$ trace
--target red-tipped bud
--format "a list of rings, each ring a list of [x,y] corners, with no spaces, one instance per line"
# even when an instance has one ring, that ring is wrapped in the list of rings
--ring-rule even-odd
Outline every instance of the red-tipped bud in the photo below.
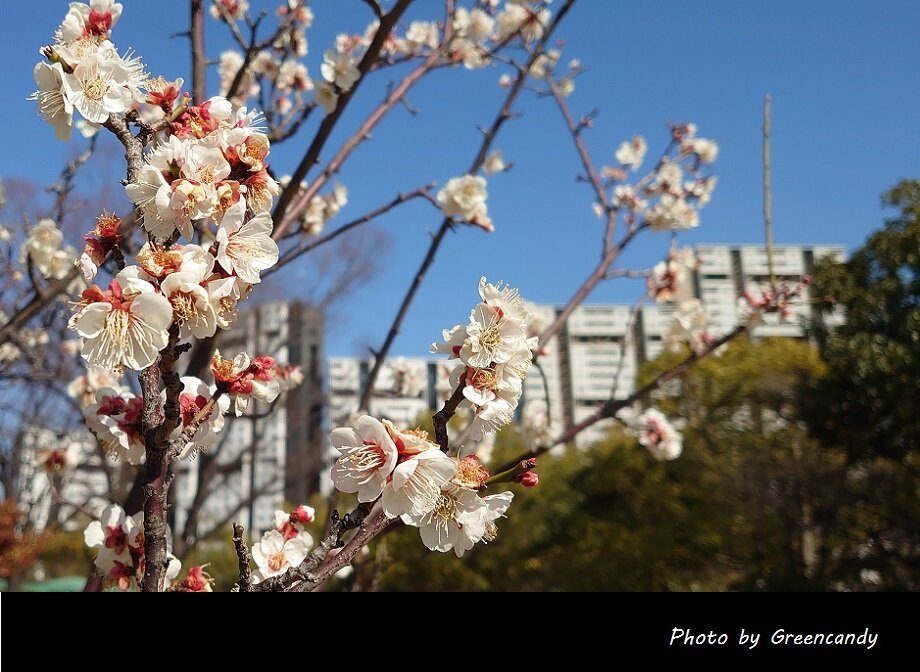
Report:
[[[315,510],[311,507],[304,505],[300,505],[290,513],[290,522],[293,524],[309,524],[313,522],[315,518]]]
[[[529,471],[521,475],[520,484],[527,488],[531,488],[536,487],[539,483],[539,476],[535,472]]]

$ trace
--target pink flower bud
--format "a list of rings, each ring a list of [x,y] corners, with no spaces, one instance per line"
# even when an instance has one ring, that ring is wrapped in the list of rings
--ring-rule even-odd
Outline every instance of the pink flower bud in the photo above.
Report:
[[[529,471],[522,475],[520,482],[521,485],[527,488],[531,488],[536,487],[539,483],[539,476],[535,472]]]
[[[309,524],[313,522],[315,518],[315,512],[313,508],[305,505],[300,505],[290,513],[290,520],[292,524],[300,523],[301,524]]]

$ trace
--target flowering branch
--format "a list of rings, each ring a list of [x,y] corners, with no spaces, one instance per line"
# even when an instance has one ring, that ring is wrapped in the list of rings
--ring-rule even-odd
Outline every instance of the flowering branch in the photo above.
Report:
[[[382,18],[375,36],[358,66],[360,75],[349,90],[339,96],[335,109],[325,117],[312,142],[297,168],[292,175],[291,182],[281,195],[273,213],[275,225],[274,239],[279,240],[296,216],[297,210],[287,213],[301,182],[315,163],[335,127],[360,85],[371,66],[377,59],[390,32],[411,4],[413,0],[397,0],[392,10]]]
[[[447,234],[454,227],[454,220],[450,217],[445,217],[440,227],[434,236],[427,252],[404,298],[382,346],[375,354],[375,362],[368,375],[359,405],[359,409],[367,409],[380,371],[413,301]],[[477,173],[483,165],[495,139],[506,122],[512,118],[512,110],[527,80],[528,72],[547,45],[552,35],[576,2],[576,0],[567,0],[544,33],[530,57],[526,67],[520,71],[510,88],[501,109],[490,127],[485,133],[476,156],[467,172],[471,175]]]

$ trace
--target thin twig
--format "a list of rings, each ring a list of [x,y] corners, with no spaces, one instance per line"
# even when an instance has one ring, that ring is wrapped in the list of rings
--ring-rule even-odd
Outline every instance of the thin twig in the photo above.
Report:
[[[267,277],[295,259],[333,240],[354,228],[370,222],[400,205],[417,198],[425,198],[430,201],[435,201],[428,190],[435,185],[434,183],[418,189],[401,194],[388,203],[344,225],[325,235],[316,238],[301,246],[290,249],[280,258],[278,264],[267,272],[263,273],[263,277]]]
[[[738,325],[730,332],[715,341],[698,353],[693,353],[677,365],[657,376],[647,384],[624,399],[611,398],[596,411],[580,422],[567,428],[555,439],[547,445],[521,455],[494,470],[496,473],[506,471],[522,460],[542,455],[556,446],[570,442],[581,432],[602,420],[614,418],[619,411],[633,404],[668,382],[681,376],[697,363],[740,335],[749,331],[746,325]]]

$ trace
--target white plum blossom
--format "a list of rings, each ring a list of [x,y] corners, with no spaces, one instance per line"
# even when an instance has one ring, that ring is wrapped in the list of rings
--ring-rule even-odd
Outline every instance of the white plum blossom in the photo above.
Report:
[[[679,433],[661,412],[651,407],[643,413],[637,420],[640,444],[646,447],[654,458],[659,461],[668,461],[677,459],[682,451],[682,437]]]
[[[284,572],[290,568],[298,566],[306,557],[310,550],[310,546],[302,534],[287,540],[277,529],[267,531],[260,541],[252,547],[252,557],[258,568],[252,575],[253,582],[258,583],[266,579]]]
[[[331,113],[336,109],[338,102],[338,95],[332,85],[328,82],[321,80],[314,80],[314,96],[313,100],[315,104],[321,106],[327,115]]]
[[[108,36],[121,15],[123,10],[123,5],[112,0],[90,0],[89,5],[75,2],[70,4],[68,12],[63,22],[56,32],[55,37],[57,41],[65,43],[88,37],[100,39]]]
[[[324,55],[324,61],[321,67],[321,74],[327,82],[336,86],[343,92],[349,91],[361,76],[360,71],[357,66],[357,61],[347,53],[333,50],[327,50]]]
[[[699,160],[703,164],[711,164],[715,162],[718,156],[719,148],[718,143],[712,140],[703,138],[693,138],[685,143],[686,150],[696,154]]]
[[[99,54],[94,54],[83,60],[74,70],[72,74],[66,74],[64,78],[64,90],[74,107],[87,121],[97,124],[104,124],[111,114],[122,114],[131,108],[133,96],[130,86],[132,82],[132,73],[126,64],[118,58],[106,58]]]
[[[425,48],[434,50],[438,47],[440,40],[440,34],[436,22],[413,21],[410,24],[405,36],[408,51],[412,53],[418,53]]]
[[[34,79],[38,90],[30,96],[30,100],[38,101],[38,112],[40,117],[54,128],[57,139],[65,142],[70,140],[73,126],[73,104],[64,89],[64,72],[60,63],[49,64],[41,61],[35,67],[33,71]]]
[[[271,403],[280,395],[281,387],[276,374],[277,364],[273,357],[265,356],[258,356],[252,359],[245,353],[240,353],[231,360],[224,359],[218,349],[212,358],[210,368],[216,382],[223,385],[233,402],[235,414],[239,418],[248,407],[250,397],[266,403]]]
[[[648,202],[638,196],[633,186],[629,185],[617,185],[614,189],[614,205],[618,208],[623,209],[627,209],[636,213],[641,213],[646,209]]]
[[[143,400],[124,388],[110,388],[102,387],[95,391],[95,402],[87,405],[82,410],[87,426],[97,439],[104,453],[112,459],[123,461],[131,465],[140,464],[145,454],[145,445],[142,432],[141,417]]]
[[[486,515],[487,506],[481,497],[471,490],[451,484],[440,493],[433,508],[420,515],[407,514],[402,516],[403,522],[414,527],[418,527],[422,541],[429,550],[441,552],[455,551],[456,555],[460,557],[482,539],[486,531]]]
[[[698,267],[696,256],[691,248],[686,248],[682,250],[672,250],[669,254],[668,259],[657,264],[652,270],[647,282],[649,294],[658,303],[674,301],[681,303],[692,299],[691,275]]]
[[[215,19],[228,19],[234,21],[238,21],[243,19],[249,10],[249,4],[248,0],[214,0],[209,9],[211,16]]]
[[[396,465],[398,455],[397,448],[383,424],[375,418],[366,415],[358,418],[353,428],[338,428],[332,431],[330,438],[333,445],[341,454],[332,469],[331,476],[336,488],[345,493],[357,493],[359,502],[372,502],[380,496]]]
[[[638,169],[643,163],[647,152],[648,146],[644,137],[640,135],[636,135],[629,141],[624,141],[618,148],[615,155],[618,162],[624,166],[628,166],[634,171]]]
[[[437,195],[437,199],[445,216],[452,217],[458,217],[465,221],[479,226],[490,232],[494,230],[491,219],[488,218],[487,203],[488,193],[486,180],[483,176],[465,175],[450,179],[445,186]]]
[[[63,234],[52,219],[42,219],[31,229],[21,249],[21,263],[29,261],[42,276],[49,279],[62,279],[69,273],[73,266],[77,254],[75,249],[69,246],[62,248]]]
[[[227,272],[233,272],[246,283],[255,284],[261,282],[260,273],[272,267],[277,263],[279,256],[278,246],[271,237],[273,226],[271,216],[267,213],[260,213],[248,221],[244,221],[245,215],[244,208],[238,204],[228,210],[219,226],[216,239],[218,246],[217,260]]]
[[[500,173],[507,169],[504,159],[503,154],[501,150],[495,150],[486,157],[483,166],[483,171],[490,175]]]
[[[699,211],[683,197],[677,197],[665,193],[658,202],[647,212],[646,219],[651,229],[656,231],[685,230],[696,228],[699,224]]]
[[[407,515],[416,517],[425,515],[435,508],[442,490],[454,476],[457,470],[456,462],[438,449],[430,449],[416,455],[398,465],[392,473],[392,477],[384,487],[381,501],[384,513],[391,518]]]
[[[152,284],[137,277],[138,267],[128,267],[117,275],[106,292],[95,286],[84,292],[84,307],[71,319],[71,326],[82,338],[82,356],[91,364],[97,364],[111,371],[119,371],[124,367],[139,371],[149,367],[168,343],[168,329],[172,321],[173,310],[169,301],[156,292]]]

